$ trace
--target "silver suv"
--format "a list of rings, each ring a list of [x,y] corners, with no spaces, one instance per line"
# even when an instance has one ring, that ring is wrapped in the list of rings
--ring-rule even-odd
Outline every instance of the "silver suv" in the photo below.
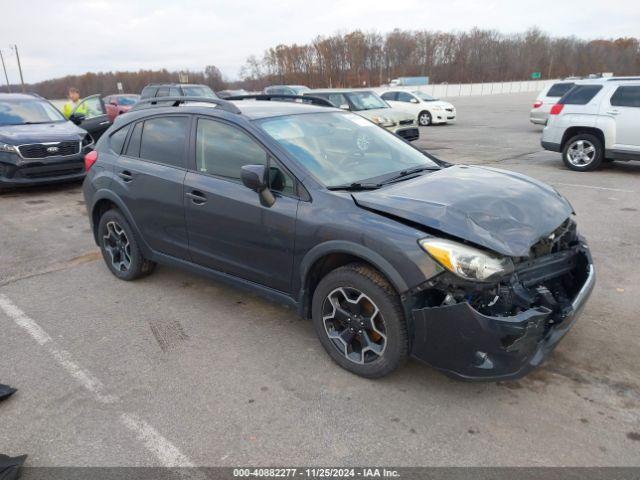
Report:
[[[575,85],[575,81],[564,81],[549,85],[539,94],[530,112],[530,121],[535,124],[546,125],[550,112],[551,107],[565,94]]]
[[[551,108],[548,122],[543,131],[541,142],[542,147],[550,151],[562,152],[562,159],[568,168],[578,171],[588,171],[597,169],[603,161],[622,160],[640,160],[640,78],[609,79],[577,81],[575,86],[570,90]]]

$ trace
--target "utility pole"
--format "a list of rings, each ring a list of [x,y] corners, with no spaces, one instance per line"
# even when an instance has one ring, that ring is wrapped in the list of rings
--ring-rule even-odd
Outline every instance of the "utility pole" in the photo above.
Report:
[[[5,78],[6,80],[8,93],[11,93],[11,89],[5,64],[3,54],[2,56],[2,52],[0,49],[0,58],[4,72]]]
[[[25,87],[24,83],[22,70],[21,66],[20,61],[17,44],[14,44],[14,48],[18,65],[20,76],[21,84],[22,88],[22,92],[25,93]]]

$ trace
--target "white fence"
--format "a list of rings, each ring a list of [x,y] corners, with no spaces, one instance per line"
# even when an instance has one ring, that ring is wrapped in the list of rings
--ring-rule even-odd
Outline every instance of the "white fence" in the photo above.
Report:
[[[559,80],[530,80],[528,81],[500,82],[462,84],[434,84],[418,86],[390,87],[379,87],[372,89],[379,93],[391,89],[398,90],[422,91],[434,97],[439,98],[482,95],[503,94],[525,92],[538,92],[542,90],[547,86]]]

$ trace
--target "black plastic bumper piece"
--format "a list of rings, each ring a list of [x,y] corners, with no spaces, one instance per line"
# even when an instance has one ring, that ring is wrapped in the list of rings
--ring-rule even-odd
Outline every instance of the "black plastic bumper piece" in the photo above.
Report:
[[[10,163],[0,162],[0,186],[9,187],[31,186],[36,185],[71,181],[83,179],[85,175],[84,154],[82,152],[68,157],[52,158],[54,157],[34,160],[22,160]]]
[[[414,141],[419,139],[419,129],[417,128],[406,128],[408,129],[403,129],[399,130],[396,132],[399,136],[408,141]]]
[[[546,150],[557,152],[561,152],[562,150],[561,145],[558,143],[551,142],[541,141],[541,146]]]
[[[520,378],[542,363],[576,321],[595,284],[595,272],[591,264],[584,284],[572,302],[570,310],[557,317],[550,309],[540,306],[523,311],[517,315],[506,317],[494,317],[481,314],[467,303],[413,310],[413,333],[412,356],[431,365],[449,375],[460,379],[494,381]]]

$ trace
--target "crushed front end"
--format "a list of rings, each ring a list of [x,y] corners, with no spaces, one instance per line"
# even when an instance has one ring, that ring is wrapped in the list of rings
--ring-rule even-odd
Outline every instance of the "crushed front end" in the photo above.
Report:
[[[420,286],[413,293],[413,305],[410,326],[413,356],[455,377],[473,380],[501,380],[521,377],[540,364],[572,326],[594,287],[595,273],[588,247],[583,238],[577,234],[574,222],[569,218],[551,235],[533,246],[528,257],[514,259],[514,271],[493,282],[479,282],[467,281],[445,270]]]

